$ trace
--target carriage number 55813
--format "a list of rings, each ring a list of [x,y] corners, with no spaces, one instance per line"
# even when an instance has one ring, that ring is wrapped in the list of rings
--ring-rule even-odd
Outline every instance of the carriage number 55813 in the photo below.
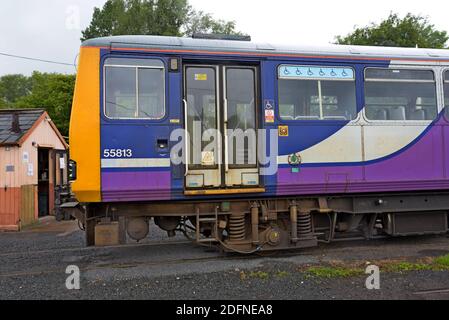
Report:
[[[131,158],[133,154],[131,149],[104,149],[103,152],[103,158]]]

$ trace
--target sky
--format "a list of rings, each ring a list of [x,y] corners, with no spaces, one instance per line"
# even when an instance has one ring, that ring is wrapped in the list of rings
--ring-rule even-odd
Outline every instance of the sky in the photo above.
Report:
[[[388,16],[391,11],[398,13],[402,16],[409,12],[427,16],[437,29],[449,31],[449,22],[448,15],[449,3],[439,0],[375,0],[371,1],[355,0],[313,1],[293,0],[191,0],[188,2],[196,9],[212,14],[215,19],[235,20],[237,29],[251,35],[254,42],[266,42],[274,44],[311,45],[325,45],[332,42],[336,35],[345,35],[351,32],[355,26],[365,26],[373,22],[379,22]],[[0,5],[0,53],[16,55],[73,64],[76,60],[80,44],[81,31],[89,25],[94,7],[101,7],[106,0],[1,0]],[[30,75],[34,70],[45,72],[76,73],[75,67],[14,58],[0,55],[0,75],[15,73]]]

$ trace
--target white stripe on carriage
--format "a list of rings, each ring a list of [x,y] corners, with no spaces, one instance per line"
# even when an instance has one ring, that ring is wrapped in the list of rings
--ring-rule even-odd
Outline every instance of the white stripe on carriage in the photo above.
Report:
[[[380,159],[390,155],[405,148],[423,133],[432,122],[428,120],[416,122],[412,121],[399,125],[393,121],[383,122],[379,121],[365,124],[361,126],[354,124],[347,125],[326,139],[300,152],[302,163],[340,163],[368,161]],[[278,164],[288,164],[288,155],[279,155],[277,158]]]
[[[119,159],[101,159],[101,167],[104,168],[141,168],[162,167],[170,167],[171,162],[169,158],[142,158],[136,159],[123,158]]]

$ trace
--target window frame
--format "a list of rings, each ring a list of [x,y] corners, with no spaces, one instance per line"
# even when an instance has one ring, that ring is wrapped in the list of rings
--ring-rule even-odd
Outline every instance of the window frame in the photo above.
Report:
[[[442,109],[443,117],[447,120],[445,121],[449,122],[449,105],[447,106],[446,107],[445,99],[448,98],[449,100],[449,93],[448,91],[448,95],[446,98],[445,85],[446,83],[449,87],[449,67],[444,67],[446,68],[442,69],[441,77],[442,83],[441,89],[442,93]],[[446,74],[448,75],[448,79],[446,81],[445,78]]]
[[[277,117],[279,121],[284,122],[288,122],[293,124],[310,123],[317,123],[328,124],[337,122],[339,123],[343,122],[352,123],[358,121],[360,114],[358,107],[357,84],[357,71],[353,66],[349,65],[337,65],[315,64],[286,63],[285,63],[281,63],[276,66],[277,96]],[[280,108],[280,80],[297,81],[327,81],[350,82],[354,83],[355,113],[355,117],[352,119],[336,119],[338,118],[330,119],[313,118],[307,119],[286,119],[281,117]],[[321,68],[342,68],[351,69],[353,73],[354,77],[350,79],[338,79],[318,78],[320,77],[312,78],[299,79],[291,78],[282,78],[280,75],[280,69],[283,67],[299,66],[304,67]],[[320,110],[320,115],[323,111],[321,105]]]
[[[113,120],[122,120],[145,121],[160,121],[164,119],[167,115],[167,108],[166,101],[167,103],[166,67],[165,62],[159,58],[146,58],[109,56],[104,58],[102,71],[103,71],[102,79],[103,83],[103,96],[102,100],[103,104],[103,115],[106,119]],[[135,69],[136,84],[136,109],[138,113],[139,107],[139,69],[153,69],[162,70],[163,96],[163,115],[157,118],[141,117],[111,117],[107,115],[106,110],[107,103],[106,102],[106,96],[107,98],[106,89],[107,80],[106,77],[106,67],[127,68]],[[107,61],[108,59],[123,60],[145,60],[143,61],[153,60],[161,62],[162,66],[153,66],[134,64],[108,64]]]
[[[367,123],[380,124],[393,124],[391,125],[400,124],[409,124],[413,125],[418,124],[428,124],[437,119],[439,113],[438,98],[438,81],[437,74],[434,69],[428,66],[390,65],[389,67],[385,67],[371,66],[365,67],[363,71],[363,105],[364,103],[362,114],[364,119]],[[366,109],[367,105],[366,100],[366,82],[375,82],[404,83],[433,83],[435,92],[435,107],[436,115],[433,119],[419,120],[383,120],[369,119],[366,114]],[[415,71],[428,71],[432,72],[434,81],[430,80],[392,79],[388,80],[386,79],[382,79],[366,80],[366,72],[368,69],[372,69],[395,70],[399,69]]]

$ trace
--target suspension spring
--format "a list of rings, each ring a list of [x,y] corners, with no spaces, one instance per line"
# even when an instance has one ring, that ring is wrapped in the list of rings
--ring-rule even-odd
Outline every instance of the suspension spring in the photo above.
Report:
[[[302,238],[310,236],[312,233],[312,223],[311,214],[309,213],[299,213],[297,217],[297,227],[298,237]]]
[[[238,241],[245,240],[246,235],[245,232],[245,215],[244,213],[240,213],[238,214],[232,214],[229,219],[229,237],[230,241]]]

